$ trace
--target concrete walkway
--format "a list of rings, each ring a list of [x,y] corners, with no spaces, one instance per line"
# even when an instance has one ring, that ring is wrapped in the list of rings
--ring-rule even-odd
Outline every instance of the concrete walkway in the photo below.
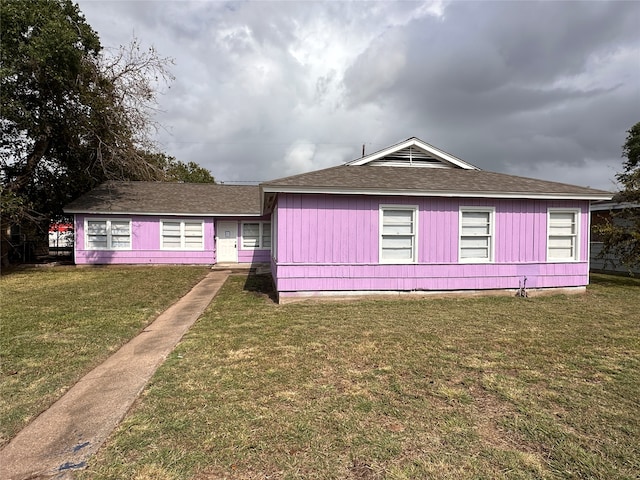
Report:
[[[229,271],[215,271],[210,273],[186,295],[164,312],[140,334],[122,347],[102,364],[86,375],[61,398],[26,427],[7,445],[0,452],[0,480],[42,479],[47,478],[64,479],[73,478],[71,471],[84,468],[89,457],[95,453],[125,415],[150,378],[209,304],[229,275]]]

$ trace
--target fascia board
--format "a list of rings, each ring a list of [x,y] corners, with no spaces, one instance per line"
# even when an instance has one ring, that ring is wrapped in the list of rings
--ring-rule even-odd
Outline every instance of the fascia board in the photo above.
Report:
[[[194,217],[259,217],[263,215],[260,213],[217,213],[213,212],[207,213],[189,213],[169,212],[171,213],[163,212],[143,212],[121,211],[123,212],[115,211],[93,211],[79,210],[75,209],[71,210],[63,209],[64,213],[73,214],[96,215],[125,215],[148,216],[171,216]]]
[[[427,191],[398,189],[394,190],[350,189],[340,189],[321,187],[304,187],[306,188],[284,186],[282,187],[270,187],[264,186],[264,193],[277,193],[323,194],[360,195],[393,196],[407,196],[440,197],[479,198],[507,198],[563,200],[610,200],[613,195],[589,194],[564,194],[546,193],[502,192],[480,192],[458,191],[439,191],[433,190]]]

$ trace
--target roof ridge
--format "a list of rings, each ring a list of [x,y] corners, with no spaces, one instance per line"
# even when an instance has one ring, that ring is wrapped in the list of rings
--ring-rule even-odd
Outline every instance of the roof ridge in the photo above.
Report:
[[[336,169],[347,166],[347,164],[338,165],[317,170],[313,170],[309,172],[305,172],[289,176],[278,178],[259,183],[259,186],[268,185],[274,182],[278,182],[286,180],[290,180],[300,176],[304,176],[308,175],[312,173],[317,173],[326,171]]]

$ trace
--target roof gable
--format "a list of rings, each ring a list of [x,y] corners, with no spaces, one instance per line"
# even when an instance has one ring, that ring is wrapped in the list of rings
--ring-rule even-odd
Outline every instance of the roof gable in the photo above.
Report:
[[[431,145],[426,143],[415,137],[412,137],[398,144],[391,146],[358,159],[347,163],[346,165],[355,166],[360,166],[364,165],[373,166],[410,167],[437,168],[475,170],[480,170],[479,168]]]

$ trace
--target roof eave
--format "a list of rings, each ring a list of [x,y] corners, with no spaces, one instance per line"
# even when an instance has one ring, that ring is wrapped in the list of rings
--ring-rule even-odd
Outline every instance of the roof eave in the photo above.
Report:
[[[522,192],[470,191],[440,190],[390,189],[385,190],[362,188],[305,187],[293,186],[273,186],[263,185],[263,193],[270,193],[330,194],[353,195],[407,196],[446,197],[471,198],[514,198],[566,200],[610,200],[614,195],[579,193]]]
[[[100,210],[96,211],[72,209],[63,209],[64,213],[72,214],[95,215],[128,215],[151,216],[171,216],[194,217],[208,217],[212,216],[219,217],[258,217],[263,215],[260,213],[219,213],[215,212],[199,213],[169,212],[153,212],[131,211],[104,211]]]

